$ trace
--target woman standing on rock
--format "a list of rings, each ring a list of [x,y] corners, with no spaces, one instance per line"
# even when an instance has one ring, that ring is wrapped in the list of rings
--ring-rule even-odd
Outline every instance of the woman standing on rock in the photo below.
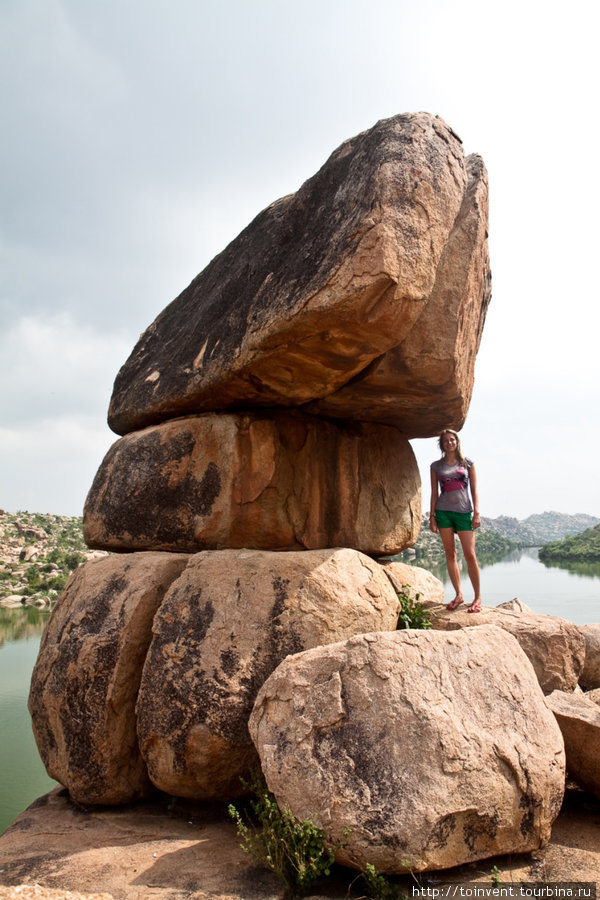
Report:
[[[474,594],[474,602],[467,608],[469,613],[481,612],[480,575],[475,549],[475,529],[481,526],[475,466],[472,461],[462,454],[458,435],[455,431],[447,429],[440,434],[438,444],[442,452],[442,457],[431,464],[430,530],[435,534],[439,531],[445,552],[448,574],[455,591],[455,597],[447,606],[447,610],[455,610],[464,602],[456,551],[454,535],[458,533]]]

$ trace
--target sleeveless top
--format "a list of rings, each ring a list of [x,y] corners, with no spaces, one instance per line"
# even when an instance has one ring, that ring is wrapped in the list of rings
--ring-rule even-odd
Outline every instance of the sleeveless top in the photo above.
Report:
[[[466,513],[472,512],[472,506],[469,491],[469,470],[473,463],[472,459],[464,458],[465,465],[448,465],[442,458],[431,464],[431,469],[437,477],[441,492],[437,499],[435,509]]]

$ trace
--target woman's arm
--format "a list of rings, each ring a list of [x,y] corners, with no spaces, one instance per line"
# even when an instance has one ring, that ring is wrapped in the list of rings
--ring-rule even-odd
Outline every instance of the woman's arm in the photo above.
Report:
[[[430,531],[437,534],[438,528],[435,519],[435,508],[438,496],[439,486],[437,475],[432,468],[430,471],[431,479],[431,492],[429,522]]]
[[[471,494],[473,505],[473,528],[476,529],[480,527],[481,523],[479,508],[479,500],[477,476],[474,463],[469,467],[469,481]]]

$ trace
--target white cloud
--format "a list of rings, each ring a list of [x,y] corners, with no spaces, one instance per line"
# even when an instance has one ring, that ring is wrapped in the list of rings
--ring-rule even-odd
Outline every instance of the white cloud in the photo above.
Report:
[[[117,437],[100,425],[97,419],[81,416],[40,419],[33,422],[24,422],[10,428],[0,427],[0,469],[2,473],[2,488],[0,494],[0,506],[7,511],[27,510],[31,512],[48,512],[64,515],[81,515],[85,498],[104,455]]]
[[[67,312],[41,317],[25,316],[14,322],[9,322],[0,336],[0,376],[5,386],[0,395],[0,420],[5,427],[23,421],[37,422],[55,416],[59,418],[66,415],[95,416],[100,420],[105,417],[116,372],[128,355],[133,344],[131,337],[118,332],[97,334],[90,326],[75,322]]]
[[[139,333],[266,204],[299,187],[343,140],[394,113],[423,109],[441,115],[463,138],[466,152],[481,152],[490,173],[490,245],[494,294],[477,364],[475,392],[464,435],[469,450],[486,472],[482,493],[497,512],[533,512],[554,504],[539,465],[548,442],[578,475],[551,489],[566,511],[599,511],[599,489],[586,461],[595,455],[600,311],[595,280],[600,184],[591,149],[597,144],[595,29],[590,25],[591,3],[576,0],[567,8],[509,0],[501,7],[470,0],[434,0],[424,5],[385,0],[308,0],[295,8],[278,0],[171,0],[110,0],[87,4],[74,0],[21,0],[0,5],[0,86],[4,136],[0,146],[0,353],[2,452],[0,504],[5,504],[5,471],[20,473],[28,459],[28,478],[10,479],[15,503],[30,506],[34,472],[40,503],[64,476],[79,499],[89,487],[93,466],[63,468],[76,446],[87,461],[94,455],[81,436],[88,430],[94,447],[111,441],[104,422],[113,380]]]

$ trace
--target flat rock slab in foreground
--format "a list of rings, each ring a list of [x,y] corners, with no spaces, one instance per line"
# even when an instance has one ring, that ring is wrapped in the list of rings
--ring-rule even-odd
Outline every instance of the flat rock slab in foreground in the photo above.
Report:
[[[283,885],[271,873],[257,867],[252,859],[243,852],[226,808],[167,798],[113,809],[87,810],[69,801],[65,791],[56,790],[37,801],[0,837],[0,899],[15,900],[21,897],[9,885],[35,884],[87,894],[94,892],[105,893],[115,900],[285,900]],[[499,871],[500,882],[597,882],[600,865],[600,802],[581,792],[568,792],[565,804],[553,826],[550,844],[533,854],[500,856],[436,873],[435,887],[445,880],[456,885],[475,882],[488,892],[495,872]],[[357,881],[349,892],[348,886],[358,873],[341,871],[340,877],[315,885],[312,896],[329,900],[357,900],[365,897],[364,883]],[[401,876],[398,881],[409,898],[415,883],[412,876]]]
[[[279,802],[301,820],[309,818],[324,831],[338,861],[361,870],[369,862],[381,873],[434,870],[504,853],[523,853],[546,845],[563,797],[565,773],[564,745],[557,723],[547,707],[532,667],[514,638],[499,628],[483,626],[458,632],[410,631],[368,634],[286,658],[264,684],[258,695],[249,725],[267,783]]]
[[[436,433],[456,417],[462,420],[472,391],[474,361],[489,300],[489,273],[487,255],[487,177],[481,160],[474,158],[469,173],[460,140],[439,117],[417,112],[387,119],[341,145],[320,170],[296,192],[270,205],[163,311],[142,336],[116,378],[109,414],[109,424],[119,435],[189,413],[253,406],[296,406],[331,396],[393,347],[399,347],[425,312],[428,324],[383,369],[354,395],[351,389],[322,412],[359,420],[367,407],[370,420],[395,423],[407,436]],[[425,352],[419,342],[426,333]]]
[[[376,556],[396,553],[415,542],[420,528],[421,493],[418,468],[411,446],[395,427],[365,423],[337,424],[296,412],[209,414],[178,419],[128,435],[113,445],[99,468],[84,508],[84,535],[88,546],[110,550],[166,550],[186,552],[213,549],[242,548],[288,550],[348,547]]]
[[[305,649],[341,640],[364,631],[396,629],[399,600],[381,566],[366,556],[348,549],[280,553],[245,550],[208,551],[193,556],[185,571],[168,592],[153,623],[153,637],[144,668],[137,707],[140,746],[154,784],[163,791],[178,796],[227,800],[241,793],[240,775],[246,778],[260,765],[248,731],[248,721],[258,689],[285,656]]]

